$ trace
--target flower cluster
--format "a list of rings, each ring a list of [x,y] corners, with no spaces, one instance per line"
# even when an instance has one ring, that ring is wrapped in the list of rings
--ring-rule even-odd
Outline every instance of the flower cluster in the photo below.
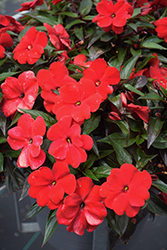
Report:
[[[0,99],[2,127],[0,127],[0,143],[2,147],[0,154],[0,171],[4,175],[6,186],[13,192],[22,187],[27,187],[27,194],[36,200],[33,210],[34,215],[42,208],[47,206],[50,210],[54,210],[59,224],[67,225],[67,232],[74,232],[79,235],[83,235],[85,231],[92,232],[106,217],[109,224],[123,240],[124,232],[128,240],[133,232],[129,229],[133,221],[144,212],[154,214],[167,214],[167,163],[166,156],[167,140],[167,59],[165,53],[167,46],[167,32],[166,1],[160,0],[149,1],[145,0],[99,0],[94,1],[90,0],[75,1],[55,0],[49,1],[35,0],[21,4],[20,12],[27,10],[17,21],[12,17],[0,15],[0,76],[1,86]],[[53,214],[49,213],[47,224],[52,223]],[[46,228],[45,238],[51,237]]]

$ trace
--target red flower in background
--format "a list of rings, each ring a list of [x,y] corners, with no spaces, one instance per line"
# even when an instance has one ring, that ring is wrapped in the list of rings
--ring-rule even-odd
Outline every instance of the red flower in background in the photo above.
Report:
[[[147,123],[149,122],[149,113],[150,111],[148,106],[141,106],[133,104],[134,103],[127,104],[127,100],[125,95],[122,91],[121,95],[122,107],[125,108],[134,115],[134,113],[138,115],[141,119]]]
[[[20,9],[16,10],[15,11],[15,12],[19,11],[20,12],[31,9],[35,9],[36,6],[39,6],[43,4],[44,2],[44,0],[33,0],[35,1],[26,2],[21,4],[22,7]]]
[[[47,45],[47,35],[43,32],[37,31],[35,27],[31,27],[26,33],[25,36],[23,36],[20,42],[15,48],[13,51],[14,55],[13,56],[14,60],[16,60],[21,64],[27,64],[25,63],[33,64],[38,61],[38,60],[44,52],[43,48]]]
[[[104,199],[103,201],[106,206],[114,211],[117,215],[123,215],[124,211],[128,217],[134,217],[139,212],[140,208],[145,205],[145,200],[149,199],[150,195],[148,190],[151,186],[152,181],[149,173],[145,169],[141,172],[131,164],[125,163],[120,168],[116,168],[112,169],[110,174],[107,178],[106,182],[102,184],[100,191],[100,196]]]
[[[18,167],[23,168],[30,166],[33,170],[38,168],[39,167],[44,163],[46,156],[44,152],[40,147],[42,145],[43,141],[43,137],[45,133],[46,129],[46,127],[45,122],[43,118],[39,116],[38,116],[35,121],[29,114],[23,114],[19,119],[16,127],[13,128],[8,131],[8,136],[7,140],[12,149],[17,150],[21,149],[22,147],[22,150],[18,158],[17,163]]]
[[[66,231],[73,232],[74,232],[79,235],[83,235],[86,228],[88,232],[92,232],[98,225],[102,223],[104,219],[107,215],[107,212],[105,207],[100,198],[99,193],[100,186],[94,185],[92,180],[88,177],[83,177],[78,179],[77,180],[77,185],[76,189],[74,193],[67,196],[64,200],[64,204],[59,207],[57,211],[57,219],[59,224],[63,224],[68,226]]]
[[[72,83],[68,83],[60,88],[59,92],[60,94],[59,99],[57,99],[53,108],[53,113],[56,114],[57,120],[61,118],[66,115],[70,115],[73,119],[77,123],[85,121],[83,120],[85,119],[89,119],[91,115],[91,112],[93,112],[97,111],[101,103],[101,95],[98,93],[96,93],[96,88],[92,81],[88,79],[83,79],[78,83],[79,82]]]
[[[7,77],[4,83],[2,83],[1,87],[3,95],[2,110],[4,113],[6,117],[10,116],[16,112],[16,110],[20,111],[21,113],[20,109],[30,109],[33,107],[35,100],[36,99],[39,87],[38,87],[36,78],[33,71],[25,71],[19,75],[18,79],[14,77]]]
[[[6,15],[4,16],[0,14],[0,24],[2,27],[0,29],[0,33],[3,33],[9,30],[10,31],[11,31],[19,33],[24,29],[24,26],[20,25],[22,24],[20,23],[13,18],[13,17]]]
[[[91,149],[93,145],[93,141],[91,137],[87,135],[81,135],[81,129],[79,125],[77,124],[72,125],[72,118],[69,116],[65,116],[61,118],[59,122],[50,127],[47,133],[47,138],[54,142],[50,145],[48,153],[55,157],[56,161],[66,162],[69,166],[71,163],[72,167],[77,168],[80,164],[81,163],[86,161],[87,157],[85,150],[89,150]]]
[[[154,22],[154,25],[157,26],[155,30],[156,30],[157,34],[158,37],[160,38],[164,38],[165,42],[167,42],[167,17],[165,17],[163,18],[158,20]]]
[[[5,53],[3,52],[5,52],[5,48],[7,47],[11,47],[13,45],[13,41],[11,37],[8,33],[0,33],[0,59],[4,58],[5,57]]]
[[[51,42],[55,47],[57,50],[61,50],[65,49],[65,46],[69,48],[70,49],[71,49],[70,44],[71,46],[71,43],[69,39],[69,35],[68,34],[64,28],[61,24],[56,25],[55,24],[53,29],[49,24],[45,23],[42,25],[44,25],[48,32],[49,37]]]
[[[92,22],[96,22],[97,20],[97,24],[98,26],[103,28],[105,32],[109,32],[110,28],[111,29],[117,34],[119,34],[123,32],[123,29],[127,21],[127,19],[129,19],[133,13],[133,8],[129,3],[122,0],[119,1],[114,5],[112,0],[108,1],[109,0],[103,0],[97,4],[96,8],[99,15],[93,18]]]
[[[52,4],[55,5],[60,2],[64,0],[52,0]]]
[[[69,76],[69,73],[67,68],[66,67],[66,66],[59,62],[54,62],[50,65],[49,70],[43,69],[39,70],[37,74],[37,81],[42,90],[41,95],[41,96],[44,100],[44,105],[46,109],[48,112],[52,112],[52,109],[56,100],[59,99],[59,95],[58,94],[62,86],[66,85],[66,84],[71,82],[71,83],[75,82],[75,80]]]
[[[120,79],[120,74],[118,70],[114,67],[112,67],[108,66],[105,60],[101,58],[94,60],[91,64],[89,68],[84,70],[83,73],[84,77],[81,79],[81,83],[84,79],[84,81],[88,79],[92,81],[96,88],[96,92],[100,94],[102,97],[102,101],[106,99],[108,94],[110,94],[113,92],[113,88],[112,85],[115,85],[119,83]]]
[[[76,180],[74,175],[70,173],[70,171],[68,167],[65,163],[56,162],[53,166],[53,170],[47,167],[43,166],[41,167],[37,170],[31,173],[28,178],[28,181],[30,185],[29,192],[29,196],[33,198],[37,199],[37,203],[40,207],[47,206],[48,206],[48,208],[52,210],[58,208],[62,203],[65,193],[70,194],[74,192],[76,188]]]

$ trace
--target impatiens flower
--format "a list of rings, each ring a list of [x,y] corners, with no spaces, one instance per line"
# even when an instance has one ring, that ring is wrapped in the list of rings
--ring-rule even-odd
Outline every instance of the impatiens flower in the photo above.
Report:
[[[18,167],[23,168],[29,167],[30,166],[33,170],[38,168],[39,167],[44,163],[46,156],[44,152],[41,148],[41,146],[43,142],[43,137],[45,133],[46,129],[46,127],[45,122],[43,118],[39,116],[38,116],[35,121],[29,114],[23,114],[19,119],[17,124],[18,125],[8,131],[8,136],[7,140],[12,149],[17,150],[22,149],[22,150],[18,158],[17,163]]]
[[[43,49],[47,44],[47,35],[43,32],[37,31],[35,27],[31,27],[22,38],[20,42],[15,48],[13,51],[14,55],[13,56],[14,60],[17,60],[20,64],[24,64],[28,63],[29,64],[33,64],[38,61],[38,60],[44,52],[44,49]]]
[[[60,88],[59,93],[60,94],[59,99],[57,99],[53,108],[53,113],[56,114],[57,120],[61,118],[66,115],[70,115],[73,119],[77,123],[85,121],[83,120],[85,119],[89,119],[91,115],[91,112],[93,112],[97,111],[101,103],[101,95],[98,93],[96,93],[96,88],[94,84],[91,80],[87,79],[83,79],[80,82],[68,83]]]
[[[134,103],[127,104],[127,100],[125,95],[122,91],[121,95],[122,107],[125,108],[126,108],[126,110],[132,113],[133,116],[134,114],[134,113],[138,115],[141,119],[147,123],[149,122],[149,113],[150,111],[148,106],[141,106],[133,104]]]
[[[127,21],[127,19],[129,19],[133,13],[133,8],[129,3],[122,0],[119,1],[114,5],[112,0],[100,0],[102,1],[98,3],[96,7],[97,11],[100,14],[95,17],[94,17],[92,21],[95,22],[97,21],[97,24],[98,26],[103,28],[105,32],[109,32],[110,28],[111,29],[117,34],[119,34],[123,32],[123,29]]]
[[[106,99],[108,94],[110,94],[113,92],[113,88],[112,85],[115,85],[119,83],[120,79],[120,74],[118,70],[114,67],[112,67],[108,66],[105,60],[101,58],[99,58],[92,62],[89,68],[84,70],[83,73],[84,77],[81,80],[81,82],[86,79],[88,79],[92,81],[96,88],[96,92],[100,94],[102,97],[102,101]]]
[[[74,192],[76,188],[76,180],[74,175],[70,173],[70,171],[68,167],[65,163],[56,162],[53,166],[53,170],[47,167],[43,166],[41,167],[37,170],[31,173],[28,178],[28,181],[30,185],[29,192],[29,196],[33,198],[37,199],[37,203],[40,207],[47,206],[48,206],[48,208],[52,210],[58,208],[62,203],[65,193],[70,194]]]
[[[105,207],[100,198],[99,193],[100,186],[94,185],[92,180],[88,177],[82,177],[78,179],[77,180],[77,185],[76,189],[74,193],[67,196],[64,200],[64,204],[59,207],[57,211],[57,219],[59,224],[63,224],[68,226],[66,231],[73,232],[74,232],[79,235],[83,235],[86,228],[88,232],[92,232],[98,225],[102,223],[104,219],[107,215],[107,212]]]
[[[157,26],[156,29],[155,29],[159,38],[164,38],[165,42],[167,42],[167,17],[165,17],[163,18],[158,20],[154,22],[154,25]]]
[[[54,62],[50,65],[49,70],[43,69],[39,70],[37,74],[37,81],[42,90],[41,95],[44,100],[44,105],[46,109],[48,112],[52,112],[52,109],[57,98],[59,98],[59,92],[62,86],[63,86],[66,84],[71,82],[71,83],[75,82],[75,80],[69,76],[69,73],[67,68],[66,67],[66,66],[59,62]]]
[[[114,211],[117,215],[123,215],[125,212],[127,216],[132,217],[136,216],[140,209],[145,204],[145,200],[149,199],[150,195],[148,190],[151,186],[152,181],[149,173],[145,169],[141,172],[134,166],[132,164],[124,163],[120,168],[116,168],[112,169],[110,174],[107,178],[106,182],[102,184],[100,191],[100,196],[104,199],[103,201],[106,206]]]
[[[0,24],[1,28],[0,29],[0,33],[3,33],[7,31],[11,31],[19,33],[24,29],[24,26],[20,25],[22,24],[17,21],[16,20],[16,19],[10,16],[6,15],[4,16],[0,14]]]
[[[50,146],[48,152],[55,157],[56,161],[66,162],[69,166],[71,163],[72,167],[77,168],[80,164],[81,163],[86,161],[87,157],[85,150],[89,150],[91,149],[93,145],[93,141],[91,137],[87,135],[81,135],[81,129],[79,125],[77,124],[73,124],[72,126],[72,118],[69,116],[63,116],[57,123],[50,127],[47,133],[47,138],[52,141],[53,141]]]
[[[5,53],[3,52],[5,52],[5,48],[7,47],[11,47],[13,45],[13,41],[11,37],[8,33],[3,33],[1,34],[0,32],[0,59],[4,58],[5,57]]]
[[[33,71],[25,71],[19,75],[18,79],[14,77],[7,77],[5,81],[1,86],[2,91],[3,95],[3,100],[2,111],[5,115],[6,117],[10,116],[16,112],[16,110],[20,111],[21,113],[20,109],[30,109],[33,107],[38,91],[39,88],[37,84],[36,78]]]
[[[65,49],[65,46],[69,48],[70,49],[71,49],[70,44],[71,46],[71,43],[69,39],[69,35],[68,34],[64,28],[61,24],[56,25],[55,24],[53,29],[49,24],[45,23],[42,25],[44,25],[48,32],[49,37],[51,42],[55,47],[57,50],[61,50]]]
[[[78,54],[78,55],[74,57],[74,64],[79,66],[80,67],[84,69],[90,67],[90,66],[92,62],[93,61],[87,61],[87,57],[83,54]],[[79,71],[78,68],[77,71]]]
[[[44,0],[33,0],[35,1],[26,2],[21,4],[22,7],[20,9],[16,10],[15,11],[15,12],[19,11],[20,12],[31,9],[35,9],[36,6],[39,6],[43,4],[44,2]]]

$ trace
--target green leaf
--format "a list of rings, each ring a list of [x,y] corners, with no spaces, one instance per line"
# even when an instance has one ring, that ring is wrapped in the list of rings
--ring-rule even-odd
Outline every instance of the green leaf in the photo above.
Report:
[[[141,157],[141,159],[137,162],[136,163],[136,168],[140,170],[142,170],[145,165],[151,160],[157,156],[158,155],[148,155]]]
[[[80,40],[83,41],[84,41],[83,27],[82,26],[78,28],[77,28],[75,32],[76,37]]]
[[[46,16],[42,15],[39,15],[39,12],[37,16],[31,14],[30,17],[31,17],[37,20],[42,23],[48,23],[48,24],[53,26],[54,25],[58,24],[57,21],[57,20],[54,15],[50,15]]]
[[[90,11],[92,6],[92,0],[82,0],[80,3],[79,12],[80,10],[81,15],[86,16],[88,14],[89,14]]]
[[[159,149],[166,149],[167,147],[167,142],[166,137],[167,135],[165,134],[159,134],[158,136],[153,143],[152,146]]]
[[[121,71],[120,76],[121,74],[121,79],[129,79],[130,76],[137,61],[140,56],[141,55],[136,55],[138,56],[135,56],[129,59],[124,65]]]
[[[143,48],[156,49],[163,50],[167,50],[167,48],[164,47],[154,42],[145,42],[145,41],[139,45]]]
[[[124,135],[128,135],[130,132],[128,124],[126,121],[122,121],[118,120],[119,121],[111,121],[116,124],[117,124],[117,125],[121,130]]]
[[[128,26],[133,29],[133,30],[137,32],[137,25],[134,23],[130,23],[126,25]]]
[[[118,51],[117,56],[119,61],[120,67],[122,65],[126,55],[127,51],[127,49],[125,48],[118,48]]]
[[[164,121],[162,121],[158,118],[154,117],[150,117],[149,124],[148,123],[147,139],[147,148],[151,148],[150,147],[155,140],[157,138],[161,131],[162,127],[164,123]]]
[[[84,123],[83,133],[88,135],[98,127],[101,119],[101,118],[100,114],[98,117],[95,113],[92,113],[91,118],[90,117],[87,121],[86,119]]]
[[[60,12],[59,15],[63,15],[75,18],[78,18],[79,17],[77,13],[71,12]]]
[[[138,98],[140,99],[153,100],[157,101],[158,100],[163,102],[166,103],[166,102],[162,97],[155,93],[149,93],[141,97]]]
[[[160,198],[155,195],[151,195],[151,198],[153,199],[149,199],[147,208],[153,213],[155,214],[162,215],[167,215],[167,206]]]
[[[161,91],[166,98],[167,98],[167,90],[163,88],[163,87],[159,85],[159,86],[161,90]]]
[[[92,61],[93,61],[100,56],[109,50],[110,49],[104,49],[93,46],[91,46],[91,48],[89,50],[89,56]]]
[[[58,224],[56,216],[56,210],[51,210],[48,215],[45,228],[45,233],[42,245],[44,245],[52,235],[54,232]]]
[[[4,158],[4,157],[2,153],[0,151],[0,172],[4,171],[3,170]]]
[[[128,163],[132,164],[132,160],[131,157],[127,151],[120,145],[110,138],[109,140],[110,140],[113,147],[115,151],[117,158],[118,161],[120,165],[125,164],[123,163]]]
[[[84,164],[84,166],[83,164],[84,169],[89,169],[94,163],[97,158],[98,157],[94,154],[90,154],[87,160]]]
[[[141,13],[141,8],[134,8],[133,14],[132,15],[130,19],[134,18],[135,17],[139,14]]]
[[[66,30],[77,24],[85,23],[85,22],[79,19],[77,19],[73,21],[66,25],[65,28]]]
[[[91,169],[94,174],[98,179],[103,178],[107,178],[110,174],[112,168],[110,166],[106,165],[102,165],[102,166],[95,167]]]
[[[124,84],[124,87],[129,90],[141,96],[144,96],[144,94],[140,91],[133,87],[132,85],[128,84]]]
[[[125,214],[121,216],[116,216],[117,224],[121,233],[121,235],[123,235],[127,228],[129,220],[129,217]]]
[[[139,21],[136,23],[138,27],[142,27],[146,28],[155,29],[155,26],[151,23],[149,22],[151,21],[147,22],[142,20],[143,21]]]
[[[28,113],[29,114],[35,119],[39,116],[41,116],[44,120],[46,124],[46,126],[51,126],[56,123],[56,120],[48,114],[41,111],[35,110],[21,109],[24,113]]]
[[[96,41],[100,39],[103,34],[105,34],[105,31],[102,29],[96,29],[93,34],[88,44],[88,48],[90,48]]]
[[[10,77],[19,73],[21,72],[3,72],[5,73],[1,73],[0,76],[0,81],[2,81],[6,79],[8,77]]]
[[[116,133],[113,133],[110,135],[99,140],[98,141],[98,142],[102,142],[107,143],[110,145],[112,145],[111,141],[112,139],[113,140],[117,141],[117,143],[123,147],[128,147],[132,145],[136,142],[136,138],[132,135],[129,136],[131,137],[126,138],[128,137],[124,134],[118,133],[114,132]],[[110,139],[111,137],[111,140]]]
[[[7,142],[7,139],[4,137],[0,137],[0,144]]]
[[[167,194],[167,184],[166,184],[162,181],[160,179],[156,179],[158,180],[152,182],[152,186],[156,187],[158,189]]]
[[[87,176],[96,181],[99,181],[95,174],[91,171],[93,170],[87,169],[82,173],[86,176]]]
[[[31,207],[26,215],[26,218],[30,218],[36,215],[46,207],[42,207],[38,206],[37,202],[35,202]]]

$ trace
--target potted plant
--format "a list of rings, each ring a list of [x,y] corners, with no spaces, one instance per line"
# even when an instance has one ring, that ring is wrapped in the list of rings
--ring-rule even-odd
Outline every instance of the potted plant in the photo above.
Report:
[[[65,225],[69,238],[72,232],[83,237],[85,231],[93,232],[106,220],[108,224],[109,242],[111,250],[120,239],[123,243],[128,242],[137,225],[149,212],[154,218],[155,214],[167,215],[167,159],[166,155],[167,141],[167,79],[167,60],[166,55],[167,43],[167,5],[166,1],[160,0],[149,1],[143,0],[108,0],[62,0],[35,0],[30,2],[23,3],[18,11],[23,15],[17,20],[7,15],[0,15],[0,42],[1,120],[0,141],[1,145],[0,160],[1,178],[5,183],[10,193],[22,189],[22,198],[27,194],[36,200],[27,215],[28,218],[41,212],[44,208],[48,207],[49,211],[46,221],[44,240],[43,245],[47,241],[56,229],[57,224]]]

